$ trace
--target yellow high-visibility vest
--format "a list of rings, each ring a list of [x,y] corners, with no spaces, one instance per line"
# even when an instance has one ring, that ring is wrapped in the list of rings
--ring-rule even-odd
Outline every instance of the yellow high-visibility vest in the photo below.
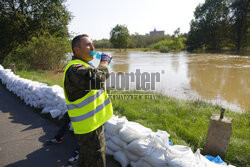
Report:
[[[63,86],[68,113],[69,117],[70,117],[71,121],[74,131],[75,134],[83,134],[88,133],[96,129],[102,125],[113,116],[113,110],[111,102],[105,90],[106,89],[99,89],[91,90],[83,97],[71,102],[71,101],[68,100],[68,97],[64,87],[65,77],[68,68],[74,64],[81,64],[87,67],[90,65],[78,59],[75,60],[71,60],[64,70],[63,85]]]

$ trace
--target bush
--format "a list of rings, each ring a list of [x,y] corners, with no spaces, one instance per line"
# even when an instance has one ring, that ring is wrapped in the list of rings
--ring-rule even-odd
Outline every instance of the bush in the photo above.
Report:
[[[161,47],[160,45],[159,51],[163,53],[166,53],[170,51],[170,50],[168,46],[162,45]]]
[[[186,38],[182,37],[178,37],[180,38],[175,38],[172,40],[163,40],[151,45],[150,44],[150,48],[158,50],[161,52],[177,51],[184,50],[185,48],[184,41],[185,43]]]
[[[62,70],[62,69],[66,64],[66,53],[70,51],[70,47],[69,43],[67,39],[61,38],[56,38],[50,35],[46,34],[38,37],[33,37],[26,45],[22,46],[21,45],[16,49],[8,54],[5,58],[3,64],[6,68],[10,66],[10,64],[15,64],[16,68],[20,70],[27,70],[32,69],[39,70]]]
[[[103,48],[112,48],[113,47],[111,42],[107,39],[103,39],[101,40],[95,40],[94,43],[95,48],[100,48],[98,49]]]
[[[12,51],[4,58],[3,65],[6,68],[8,68],[12,65],[10,64],[15,64],[16,69],[19,70],[26,70],[30,69],[29,58],[30,53],[31,55],[30,51],[31,51],[28,47],[24,47],[20,46],[18,48],[13,51]]]
[[[164,41],[160,41],[154,44],[150,45],[150,48],[158,50],[160,50],[161,46],[162,48],[165,47],[165,48],[168,47],[170,49],[169,45],[170,46],[171,46],[173,42],[172,40],[162,40]]]

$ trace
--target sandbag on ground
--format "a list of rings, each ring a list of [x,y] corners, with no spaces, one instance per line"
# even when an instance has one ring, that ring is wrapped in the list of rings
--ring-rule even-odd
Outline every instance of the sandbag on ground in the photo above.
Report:
[[[122,151],[122,148],[119,146],[115,144],[110,140],[109,139],[106,143],[106,145],[111,151],[115,152]]]
[[[131,167],[154,167],[152,166],[146,162],[142,159],[139,159],[139,160],[135,162],[133,161],[130,162]]]
[[[143,126],[138,123],[134,122],[129,122],[131,121],[127,122],[126,123],[122,129],[120,130],[119,135],[120,138],[127,143],[129,143],[135,140],[149,136],[152,134],[152,130]]]
[[[127,167],[129,163],[129,161],[126,156],[124,152],[120,151],[116,152],[114,154],[114,159],[120,163],[122,167]]]
[[[114,136],[119,134],[120,129],[122,129],[122,128],[127,121],[126,117],[119,118],[116,116],[114,116],[104,124],[105,129],[105,133],[106,133],[111,136]]]
[[[174,167],[194,167],[196,166],[196,162],[195,155],[189,147],[180,145],[176,145],[169,147],[166,151],[166,158],[169,165],[169,166]]]
[[[117,136],[112,136],[110,139],[113,143],[117,145],[123,149],[125,149],[127,147],[127,143],[122,140]]]

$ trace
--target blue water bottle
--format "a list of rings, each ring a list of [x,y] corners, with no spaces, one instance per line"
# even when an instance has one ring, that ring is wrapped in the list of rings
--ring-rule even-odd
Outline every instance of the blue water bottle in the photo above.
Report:
[[[92,51],[91,50],[90,55],[96,56],[95,57],[100,60],[101,58],[101,54],[99,52]],[[112,68],[114,64],[115,63],[111,60],[110,64],[109,62],[109,67]]]

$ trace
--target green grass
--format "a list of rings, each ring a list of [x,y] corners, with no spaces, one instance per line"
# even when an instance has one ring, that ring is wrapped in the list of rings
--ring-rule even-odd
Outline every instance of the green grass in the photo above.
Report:
[[[203,148],[206,138],[210,118],[212,114],[219,114],[221,107],[210,104],[199,100],[191,101],[180,100],[168,97],[156,93],[156,100],[146,99],[134,99],[130,100],[120,99],[113,99],[112,102],[116,115],[126,116],[128,120],[137,122],[155,131],[158,129],[167,131],[170,135],[170,137],[175,144],[186,145],[190,147],[195,151],[199,148]],[[225,161],[238,166],[248,166],[250,155],[250,147],[249,149],[250,139],[249,134],[250,116],[249,112],[240,114],[227,110],[225,112],[225,116],[233,118],[233,128],[230,142],[225,159]],[[126,92],[126,94],[133,93],[139,94],[137,92]]]
[[[115,115],[122,116],[126,116],[128,120],[137,122],[155,131],[158,129],[167,131],[170,135],[170,138],[174,144],[186,145],[190,147],[195,151],[199,148],[203,148],[205,142],[210,118],[212,114],[219,114],[221,107],[217,105],[213,105],[200,100],[190,101],[180,100],[157,94],[156,95],[156,99],[112,99]],[[227,109],[225,112],[225,116],[233,118],[232,133],[229,145],[225,159],[226,162],[237,166],[250,166],[249,162],[250,158],[250,139],[249,135],[250,133],[249,129],[250,123],[250,111],[243,113],[236,113]],[[28,71],[19,71],[16,73],[22,77],[46,83],[49,85],[57,84],[62,86],[61,79],[63,74],[54,74],[50,72],[36,71],[26,72]],[[145,94],[145,92],[112,92],[112,94],[134,94],[132,93],[141,94]]]
[[[60,85],[62,88],[62,81],[63,73],[58,73],[50,71],[16,71],[16,74],[23,78],[26,78],[31,80],[40,82],[45,83],[46,83],[50,86],[55,85]]]
[[[122,52],[125,51],[145,51],[143,52],[150,51],[158,51],[150,48],[127,48],[126,50],[124,49],[121,50]],[[96,48],[97,51],[121,51],[119,50],[121,49],[113,48]]]

